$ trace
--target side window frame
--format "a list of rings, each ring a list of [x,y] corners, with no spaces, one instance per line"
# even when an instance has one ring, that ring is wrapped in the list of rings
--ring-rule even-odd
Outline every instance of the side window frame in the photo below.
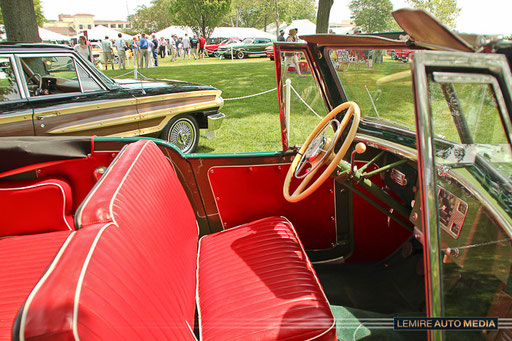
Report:
[[[75,55],[71,51],[66,53],[38,53],[16,54],[14,55],[14,59],[16,63],[17,67],[16,68],[19,79],[22,84],[22,88],[26,98],[30,99],[45,98],[55,98],[72,95],[74,96],[86,94],[90,93],[95,91],[83,91],[82,82],[78,70],[77,65],[80,65],[91,77],[96,83],[100,86],[101,90],[105,90],[105,86],[97,78],[93,73],[89,72],[88,67],[81,63]],[[38,57],[42,58],[47,57],[68,57],[72,59],[75,70],[80,88],[80,92],[71,92],[67,93],[51,94],[43,96],[29,96],[29,90],[27,86],[27,79],[24,73],[19,71],[22,70],[22,58],[36,58]]]
[[[18,90],[20,95],[20,99],[12,100],[7,102],[13,102],[17,101],[26,100],[28,96],[26,95],[28,94],[25,90],[25,88],[20,74],[19,71],[18,65],[16,61],[15,55],[13,53],[10,53],[6,54],[0,54],[0,57],[7,58],[9,58],[14,73],[15,81],[18,87]]]

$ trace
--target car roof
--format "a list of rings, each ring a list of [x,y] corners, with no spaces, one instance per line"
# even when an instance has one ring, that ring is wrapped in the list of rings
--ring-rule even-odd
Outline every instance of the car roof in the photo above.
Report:
[[[0,52],[30,53],[39,52],[66,52],[73,51],[72,48],[66,45],[49,44],[43,43],[26,43],[6,42],[2,42],[0,45]]]

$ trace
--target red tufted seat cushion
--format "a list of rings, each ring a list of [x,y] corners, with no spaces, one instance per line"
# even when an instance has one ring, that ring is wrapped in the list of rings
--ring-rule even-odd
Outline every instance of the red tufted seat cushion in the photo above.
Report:
[[[12,335],[12,327],[18,312],[28,297],[34,287],[43,275],[58,253],[61,247],[72,233],[71,231],[60,231],[33,235],[0,238],[0,340],[10,340]]]
[[[0,214],[0,237],[7,236],[32,234],[64,230],[73,230],[72,201],[72,197],[70,185],[64,180],[59,178],[52,179],[0,182],[0,206],[2,209],[2,214]]]
[[[315,273],[290,222],[282,217],[270,217],[201,238],[198,259],[198,293],[197,298],[202,340],[335,340],[335,321]]]

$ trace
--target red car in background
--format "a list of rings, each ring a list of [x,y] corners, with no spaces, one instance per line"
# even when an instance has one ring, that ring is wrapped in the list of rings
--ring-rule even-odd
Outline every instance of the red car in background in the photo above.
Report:
[[[402,50],[393,50],[391,53],[391,58],[394,60],[399,60],[405,62],[407,62],[409,59],[410,55],[415,51],[411,50],[408,50],[404,49]]]
[[[218,44],[214,44],[206,45],[205,47],[206,53],[207,53],[209,57],[217,57],[219,56],[217,52],[215,50],[220,46],[228,45],[229,44],[236,43],[240,42],[240,39],[236,38],[230,38],[223,40]]]
[[[269,56],[269,59],[273,61],[274,59],[274,46],[272,45],[269,46],[265,48],[265,53],[268,58]]]

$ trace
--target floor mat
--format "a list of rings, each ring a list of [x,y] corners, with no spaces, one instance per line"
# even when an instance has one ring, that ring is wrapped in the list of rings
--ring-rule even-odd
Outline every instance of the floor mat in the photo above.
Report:
[[[407,252],[410,256],[404,257],[401,249],[396,252],[385,261],[373,263],[327,264],[315,264],[314,267],[330,303],[337,306],[350,307],[366,311],[382,314],[419,313],[424,312],[425,302],[424,278],[421,268],[423,263],[421,246],[413,241],[411,252]]]
[[[335,305],[331,305],[331,309],[336,320],[336,329],[338,340],[378,340],[391,341],[414,340],[427,340],[427,333],[423,331],[399,331],[393,330],[392,323],[394,315],[381,314]],[[408,317],[414,314],[407,314]]]

